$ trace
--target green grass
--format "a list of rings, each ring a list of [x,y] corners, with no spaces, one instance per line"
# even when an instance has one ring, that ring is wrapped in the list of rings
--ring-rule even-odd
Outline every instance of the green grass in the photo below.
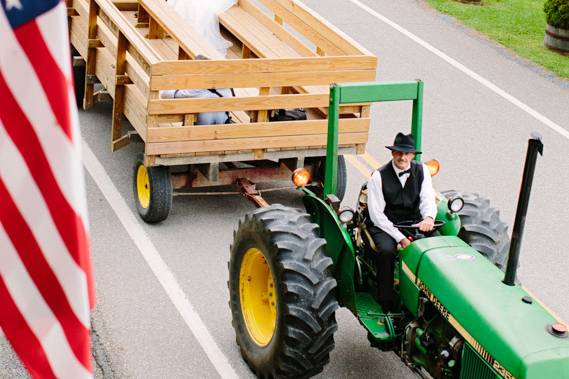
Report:
[[[551,51],[544,47],[543,41],[546,24],[543,8],[544,0],[483,0],[482,6],[462,4],[453,0],[427,0],[431,5],[439,11],[457,18],[467,25],[485,34],[490,38],[509,48],[519,55],[536,63],[564,78],[569,80],[569,57]]]

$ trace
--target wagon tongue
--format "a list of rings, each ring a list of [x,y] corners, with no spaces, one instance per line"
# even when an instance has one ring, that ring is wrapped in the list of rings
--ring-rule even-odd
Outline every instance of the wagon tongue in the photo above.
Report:
[[[503,283],[510,286],[515,285],[515,280],[519,257],[521,243],[529,201],[530,195],[537,158],[537,154],[543,155],[543,146],[541,134],[533,132],[528,142],[528,147],[520,192],[512,236],[505,276]]]

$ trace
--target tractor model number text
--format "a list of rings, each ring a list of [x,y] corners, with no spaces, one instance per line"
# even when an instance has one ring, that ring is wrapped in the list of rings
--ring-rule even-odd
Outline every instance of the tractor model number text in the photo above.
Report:
[[[449,320],[449,312],[443,304],[441,303],[421,280],[418,280],[418,285],[420,289],[428,298],[435,307],[446,320]]]

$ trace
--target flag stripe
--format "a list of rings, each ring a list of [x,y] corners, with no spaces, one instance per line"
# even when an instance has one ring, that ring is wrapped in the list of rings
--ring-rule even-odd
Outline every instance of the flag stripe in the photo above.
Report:
[[[80,147],[78,143],[73,144],[67,137],[61,128],[54,127],[57,122],[48,103],[48,95],[44,91],[31,64],[21,48],[3,13],[0,11],[0,34],[2,41],[0,45],[1,49],[8,52],[0,55],[0,70],[4,75],[5,80],[14,97],[32,125],[46,155],[61,190],[66,198],[83,220],[87,220],[87,210],[84,198],[84,188],[83,176],[77,173],[82,173],[81,161],[73,157],[80,157]],[[74,134],[79,134],[77,114],[73,107]]]
[[[52,311],[57,318],[77,359],[87,368],[90,364],[90,359],[88,339],[88,328],[84,327],[71,308],[61,286],[44,257],[32,233],[12,199],[5,186],[1,177],[0,180],[0,196],[3,200],[3,205],[0,209],[0,221],[4,226],[4,228],[20,258],[30,275],[37,288]]]
[[[0,118],[8,134],[22,155],[32,176],[38,185],[57,228],[74,260],[87,272],[91,272],[89,262],[80,257],[89,256],[84,253],[88,251],[86,230],[83,225],[83,221],[75,212],[63,195],[51,171],[49,163],[45,156],[35,133],[26,116],[21,110],[8,88],[2,74],[0,74],[0,96],[3,100],[3,105],[0,109]]]
[[[20,357],[24,365],[33,377],[39,377],[47,379],[56,378],[42,349],[39,341],[28,326],[9,294],[3,279],[0,274],[0,304],[2,304],[2,312],[0,312],[0,327],[4,332],[16,352],[20,352]]]
[[[67,15],[67,9],[64,2],[60,1],[56,7],[49,12],[43,14],[36,19],[38,27],[52,57],[61,71],[65,76],[69,86],[67,91],[73,98],[72,104],[75,104],[74,97],[74,91],[71,79],[72,75],[72,68],[71,59],[69,48],[67,23],[61,22]],[[76,134],[72,132],[73,140]],[[71,111],[76,107],[70,106]]]
[[[68,99],[68,83],[65,76],[61,71],[52,56],[45,42],[41,36],[37,23],[34,21],[23,25],[15,31],[16,37],[31,63],[43,88],[45,93],[49,95],[48,99],[50,106],[59,126],[63,130],[70,140],[72,140],[69,104]]]
[[[36,288],[8,238],[1,223],[0,226],[0,245],[4,247],[0,258],[0,273],[10,295],[27,324],[39,341],[56,377],[61,378],[91,378],[90,369],[85,368],[76,358],[71,350],[60,325]]]
[[[53,222],[41,193],[33,179],[22,157],[7,135],[2,122],[0,120],[0,161],[11,163],[7,165],[0,165],[0,175],[20,212],[25,219],[51,268],[65,292],[69,302],[76,315],[85,327],[89,327],[89,319],[86,296],[88,287],[86,274],[67,251],[66,247]]]

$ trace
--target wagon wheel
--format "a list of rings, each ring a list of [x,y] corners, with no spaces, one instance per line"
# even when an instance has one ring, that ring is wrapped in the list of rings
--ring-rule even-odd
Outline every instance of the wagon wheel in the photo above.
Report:
[[[76,66],[72,64],[75,95],[77,107],[81,110],[83,106],[83,102],[85,87],[86,69],[86,65],[78,65]],[[80,55],[75,48],[71,47],[71,60],[73,64],[73,57]]]
[[[334,293],[336,282],[331,273],[332,260],[324,254],[325,241],[317,236],[318,227],[310,222],[309,215],[294,209],[277,204],[258,210],[241,221],[234,235],[229,266],[229,277],[230,304],[237,341],[243,357],[253,371],[261,378],[308,377],[322,371],[323,367],[329,360],[329,353],[334,347],[333,335],[337,328],[335,314],[338,305]]]
[[[169,169],[167,166],[146,167],[143,162],[142,158],[138,158],[134,168],[133,185],[135,201],[138,213],[145,222],[150,223],[156,223],[165,220],[168,216],[171,208],[172,200],[172,187]]]

